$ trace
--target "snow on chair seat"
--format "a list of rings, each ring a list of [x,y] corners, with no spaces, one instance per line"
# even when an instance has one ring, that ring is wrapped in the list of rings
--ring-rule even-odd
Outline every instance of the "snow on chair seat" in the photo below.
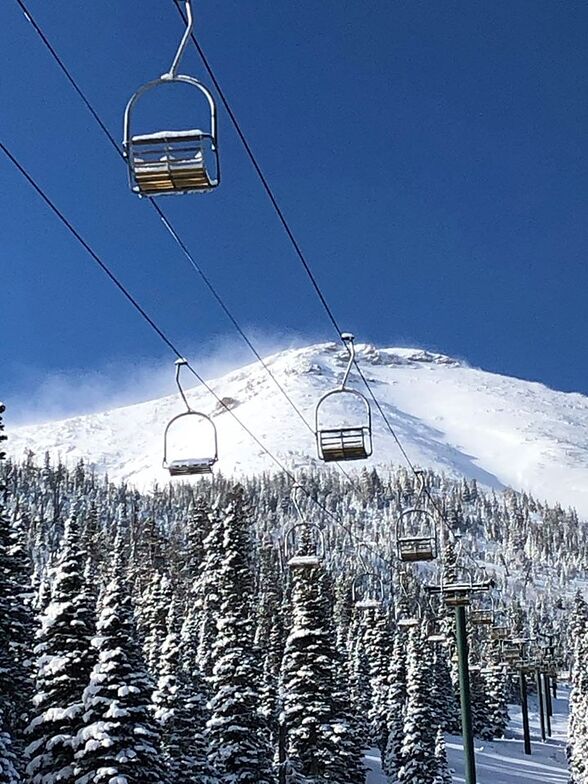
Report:
[[[294,555],[288,559],[287,563],[290,568],[303,568],[307,569],[316,568],[321,565],[321,559],[316,555]]]
[[[493,624],[494,618],[494,614],[492,609],[472,609],[470,612],[470,620],[472,624],[479,625],[489,625]]]

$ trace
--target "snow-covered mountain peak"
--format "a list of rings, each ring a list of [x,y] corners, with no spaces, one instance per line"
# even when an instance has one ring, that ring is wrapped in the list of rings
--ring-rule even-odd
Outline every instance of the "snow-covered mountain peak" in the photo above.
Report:
[[[553,502],[576,506],[583,516],[588,517],[588,398],[578,394],[557,392],[539,384],[477,370],[454,358],[420,349],[379,347],[361,343],[356,346],[358,360],[387,417],[414,463],[458,476],[466,476],[498,489],[510,486]],[[241,475],[276,469],[276,464],[244,430],[235,416],[289,469],[318,464],[313,434],[315,404],[324,393],[338,386],[347,362],[347,352],[340,343],[324,343],[285,351],[266,357],[265,364],[306,420],[306,425],[259,362],[252,363],[209,382],[230,412],[202,388],[194,387],[188,392],[192,407],[212,417],[219,433],[219,469],[228,474]],[[10,435],[10,453],[19,458],[29,449],[41,456],[47,450],[71,464],[81,458],[112,477],[147,487],[154,481],[166,481],[167,477],[161,466],[163,428],[174,415],[182,411],[182,404],[170,379],[170,396],[100,413],[17,429]],[[346,465],[348,470],[374,464],[403,463],[396,443],[377,411],[373,412],[374,454],[370,461]],[[363,392],[361,381],[353,370],[349,384]],[[194,451],[201,449],[203,437],[194,436]]]

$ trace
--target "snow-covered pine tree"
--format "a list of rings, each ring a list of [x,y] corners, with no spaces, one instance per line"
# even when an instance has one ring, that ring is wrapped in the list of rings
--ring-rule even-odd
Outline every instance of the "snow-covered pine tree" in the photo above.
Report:
[[[431,689],[431,700],[435,726],[440,726],[446,732],[457,734],[460,730],[460,718],[459,703],[456,696],[449,668],[447,648],[442,644],[436,643],[434,647]]]
[[[509,719],[506,695],[506,672],[504,667],[497,662],[482,670],[481,674],[486,696],[488,734],[480,736],[486,738],[504,738]]]
[[[370,678],[371,704],[369,714],[371,742],[379,747],[382,757],[385,753],[388,738],[387,708],[389,664],[394,642],[394,636],[391,630],[390,618],[384,606],[365,611],[368,628],[364,637],[365,650],[367,655]]]
[[[280,668],[286,637],[283,613],[283,593],[280,586],[280,578],[275,548],[268,543],[260,550],[259,584],[257,602],[257,618],[255,644],[262,658],[262,711],[269,725],[274,745],[278,734],[278,684]]]
[[[588,780],[588,633],[580,622],[574,629],[574,656],[571,676],[572,688],[570,695],[570,709],[567,752],[569,773],[571,784],[587,784]]]
[[[488,740],[493,737],[493,727],[490,719],[488,701],[488,696],[486,690],[486,683],[481,674],[480,666],[474,666],[470,668],[470,685],[472,716],[472,723],[474,735],[477,737]]]
[[[189,507],[185,529],[185,546],[182,561],[182,571],[188,580],[194,580],[199,576],[205,552],[204,541],[212,526],[212,510],[204,498],[197,498]]]
[[[95,641],[98,657],[83,695],[84,711],[84,725],[78,733],[76,758],[77,768],[76,784],[110,784],[117,781],[126,784],[167,784],[161,753],[159,728],[153,716],[151,699],[153,683],[146,668],[136,630],[132,603],[124,579],[120,540],[117,538],[114,575],[103,591]]]
[[[389,666],[387,704],[387,728],[388,732],[386,749],[383,758],[383,769],[394,782],[402,763],[402,748],[404,737],[404,726],[406,698],[406,635],[402,628],[397,627]]]
[[[173,601],[169,609],[167,626],[168,631],[161,650],[160,678],[153,699],[155,707],[155,717],[161,728],[161,745],[168,773],[168,784],[184,784],[192,779],[200,784],[217,784],[219,779],[213,778],[208,766],[203,738],[202,692],[194,690],[193,670],[187,667],[184,659],[180,634],[181,621],[177,601]]]
[[[451,773],[448,762],[444,734],[440,726],[437,732],[435,742],[435,776],[432,784],[452,784],[453,779]]]
[[[154,572],[146,593],[141,602],[141,631],[144,637],[143,648],[144,657],[149,671],[155,680],[159,674],[159,665],[162,660],[161,651],[167,632],[167,617],[169,609],[173,602],[173,592],[169,575],[164,572]]]
[[[241,487],[236,487],[230,494],[223,518],[222,563],[218,576],[219,605],[218,630],[212,653],[213,668],[211,680],[212,696],[210,701],[211,717],[208,723],[209,757],[212,766],[219,771],[222,781],[228,784],[273,784],[272,759],[268,729],[259,709],[261,693],[258,681],[259,661],[255,655],[253,546],[250,525],[250,513]]]
[[[363,782],[365,775],[360,766],[360,748],[353,748],[353,738],[349,736],[354,729],[348,713],[337,699],[338,685],[338,670],[345,672],[335,646],[335,635],[330,623],[330,604],[321,579],[321,567],[302,566],[293,568],[292,581],[292,626],[285,647],[281,675],[282,721],[285,733],[287,755],[298,774],[314,784],[321,784],[328,781]]]
[[[370,663],[364,640],[367,630],[363,611],[353,607],[351,623],[349,627],[347,648],[348,652],[349,691],[353,712],[356,717],[357,729],[363,744],[368,745],[370,737],[370,723],[369,718],[372,702],[372,697],[370,677]]]
[[[18,761],[17,766],[20,771],[23,756],[24,734],[32,699],[32,684],[29,659],[32,650],[34,621],[33,614],[24,599],[31,589],[31,568],[23,543],[21,530],[11,522],[5,509],[7,500],[7,487],[0,474],[0,707],[6,731],[11,738],[13,750]],[[3,432],[2,414],[6,408],[0,402],[0,462],[5,456],[1,446],[6,437]]]
[[[407,697],[404,724],[404,734],[401,752],[402,764],[397,774],[398,784],[431,784],[435,774],[435,738],[431,725],[432,719],[428,683],[430,679],[430,656],[424,641],[421,627],[411,627],[408,636],[406,674],[407,686]]]
[[[17,758],[12,746],[12,740],[9,733],[5,727],[2,713],[0,710],[0,780],[1,784],[21,784],[22,780],[17,768]]]
[[[224,531],[222,515],[216,509],[211,513],[212,517],[209,531],[204,540],[204,556],[198,582],[195,587],[195,605],[198,615],[199,628],[198,665],[205,678],[209,679],[212,675],[213,659],[213,648],[218,632],[217,623],[220,613],[220,577],[224,559],[223,544]]]
[[[190,606],[183,623],[181,631],[181,643],[180,660],[182,669],[188,683],[189,705],[192,721],[192,737],[190,750],[191,760],[191,776],[194,781],[204,784],[216,784],[219,780],[217,775],[209,763],[208,759],[207,722],[210,715],[207,704],[208,698],[208,691],[197,662],[198,639],[199,631],[197,617],[194,608]]]
[[[83,714],[82,696],[95,657],[91,645],[95,625],[94,600],[85,579],[86,553],[81,549],[78,504],[76,504],[67,522],[56,566],[52,571],[50,601],[41,617],[41,627],[38,633],[38,643],[35,649],[36,669],[34,707],[31,712],[32,718],[27,731],[30,742],[26,750],[28,761],[26,768],[30,784],[72,783],[75,779],[74,764],[74,744]]]

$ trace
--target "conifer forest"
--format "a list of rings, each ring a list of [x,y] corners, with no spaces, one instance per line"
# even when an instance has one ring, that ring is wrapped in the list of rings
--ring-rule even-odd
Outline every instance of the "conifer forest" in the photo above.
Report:
[[[31,454],[23,463],[3,458],[0,539],[0,781],[10,784],[185,784],[363,784],[366,780],[365,753],[377,749],[387,781],[402,784],[449,784],[452,780],[445,743],[446,733],[460,734],[459,681],[453,609],[427,588],[439,583],[438,565],[401,563],[395,555],[395,519],[415,500],[415,477],[405,470],[362,471],[351,493],[336,472],[325,469],[302,477],[312,497],[292,495],[287,477],[263,475],[235,484],[219,475],[196,484],[178,483],[143,494],[95,475],[81,463],[72,470]],[[508,726],[508,704],[518,702],[518,670],[524,666],[544,674],[550,689],[571,670],[571,710],[568,754],[571,782],[587,781],[588,695],[588,605],[569,588],[588,564],[588,536],[573,512],[544,505],[526,494],[482,492],[474,480],[457,482],[431,472],[426,476],[432,499],[441,505],[452,536],[444,538],[443,568],[449,585],[465,567],[471,581],[491,580],[490,590],[467,607],[472,726],[476,739],[502,738]],[[315,501],[325,510],[321,519]]]

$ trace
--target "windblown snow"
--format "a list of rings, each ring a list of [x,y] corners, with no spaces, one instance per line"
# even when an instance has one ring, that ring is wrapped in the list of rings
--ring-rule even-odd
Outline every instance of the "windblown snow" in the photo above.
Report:
[[[473,478],[486,486],[529,491],[539,499],[577,508],[581,516],[588,519],[588,398],[580,394],[555,391],[540,384],[485,372],[446,356],[425,351],[360,345],[356,356],[385,413],[413,463],[452,475]],[[340,384],[348,356],[341,346],[329,343],[281,352],[266,358],[266,364],[310,426],[305,425],[259,362],[244,367],[208,383],[231,411],[227,411],[204,388],[192,388],[187,395],[192,408],[211,417],[218,431],[219,469],[224,475],[250,475],[279,468],[276,464],[239,424],[245,425],[273,455],[291,470],[318,463],[313,433],[315,406],[322,395]],[[81,459],[115,480],[125,480],[143,489],[169,480],[162,466],[163,432],[168,420],[185,410],[177,392],[167,397],[100,413],[20,428],[11,433],[10,454],[20,459],[29,449],[40,458],[46,450],[71,465]],[[170,431],[170,446],[179,449],[182,457],[203,458],[214,452],[210,425],[197,417],[183,418]],[[374,453],[370,461],[346,464],[347,470],[370,465],[401,464],[404,458],[377,410],[372,405]],[[350,399],[334,396],[327,401],[337,408],[322,422],[325,427],[340,425],[342,405],[348,424],[362,423],[361,409]],[[356,373],[352,372],[349,386],[365,392]]]

